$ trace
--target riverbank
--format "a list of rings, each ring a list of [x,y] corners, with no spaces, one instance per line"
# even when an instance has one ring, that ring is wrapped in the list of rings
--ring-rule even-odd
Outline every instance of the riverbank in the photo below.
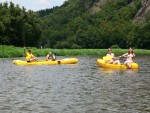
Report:
[[[51,49],[47,48],[41,49],[33,48],[28,48],[27,46],[26,51],[28,51],[28,49],[30,49],[33,53],[34,55],[39,57],[40,56],[46,56],[50,51],[53,52],[55,51],[57,54],[57,56],[67,56],[82,55],[97,55],[99,56],[106,55],[107,51],[107,49]],[[23,48],[19,47],[9,46],[4,45],[0,45],[0,58],[16,57],[24,57],[24,52]],[[150,55],[150,50],[138,49],[134,49],[135,54],[137,55],[148,54]],[[113,49],[113,51],[116,55],[120,55],[128,51],[126,50],[128,49]]]

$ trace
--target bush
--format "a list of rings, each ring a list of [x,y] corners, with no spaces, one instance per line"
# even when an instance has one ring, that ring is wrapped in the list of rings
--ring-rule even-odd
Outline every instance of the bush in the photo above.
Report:
[[[71,45],[69,45],[71,44],[66,41],[58,41],[55,46],[54,48],[56,48],[61,49],[61,48],[65,49],[69,49]]]
[[[82,47],[76,44],[73,44],[71,47],[71,49],[81,49]]]
[[[119,49],[121,48],[117,45],[112,45],[111,48],[114,49]]]

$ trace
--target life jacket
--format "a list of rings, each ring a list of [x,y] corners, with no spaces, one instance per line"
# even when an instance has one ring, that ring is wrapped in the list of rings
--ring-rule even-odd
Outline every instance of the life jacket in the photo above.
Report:
[[[26,54],[26,61],[28,61],[32,58],[35,56],[31,53],[30,55],[27,51]]]

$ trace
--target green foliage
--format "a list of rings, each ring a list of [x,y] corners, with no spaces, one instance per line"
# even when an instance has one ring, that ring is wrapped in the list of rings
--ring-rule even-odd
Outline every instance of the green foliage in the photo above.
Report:
[[[55,48],[61,49],[60,48],[66,49],[70,48],[70,43],[65,41],[58,41],[55,46]]]
[[[49,47],[54,48],[52,47],[59,48],[107,48],[111,46],[112,45],[117,45],[122,48],[127,48],[131,46],[133,47],[140,48],[150,48],[145,45],[147,41],[148,45],[149,43],[148,38],[145,38],[149,36],[148,31],[145,35],[141,33],[140,34],[140,30],[136,30],[137,26],[132,23],[132,21],[140,8],[141,8],[141,0],[137,0],[133,2],[132,0],[115,0],[107,2],[105,5],[101,6],[101,11],[98,12],[94,14],[89,12],[89,9],[95,5],[98,1],[99,0],[67,0],[69,1],[65,1],[63,5],[59,7],[51,9],[48,14],[48,10],[44,10],[46,11],[48,15],[43,18],[44,17],[41,18],[45,20],[44,21],[42,25],[43,32],[42,30],[42,40],[49,40],[44,43],[43,42],[43,46]],[[138,26],[138,28],[143,30],[146,32],[146,27],[144,27]],[[145,37],[144,42],[143,40],[143,45],[139,45],[141,41],[143,36]],[[148,20],[149,16],[148,18],[147,16],[147,22]],[[147,23],[146,24],[148,27]]]
[[[121,48],[117,45],[112,45],[111,48],[114,49],[119,49]]]
[[[28,11],[28,12],[23,8],[21,9],[18,4],[16,6],[11,2],[10,1],[9,6],[7,2],[0,4],[0,44],[4,44],[18,46],[37,46],[37,44],[41,36],[40,20],[37,14],[32,11]]]
[[[52,48],[39,49],[31,47],[27,47],[26,50],[26,52],[29,48],[36,57],[41,56],[45,57],[49,52],[53,52],[52,53],[56,52],[57,54],[57,56],[65,56],[82,55],[97,55],[102,56],[103,54],[103,56],[107,54],[107,49],[50,49]],[[9,46],[4,45],[0,45],[0,58],[13,57],[25,57],[24,53],[24,49],[19,47]],[[135,54],[150,54],[150,50],[136,49],[134,50]],[[120,55],[127,52],[129,50],[125,49],[113,49],[113,51],[116,55]]]
[[[22,57],[24,54],[22,50],[20,49],[22,48],[11,46],[10,46],[2,45],[4,46],[0,45],[0,58],[9,57]]]
[[[92,9],[97,8],[97,2],[103,2],[98,0],[66,0],[63,5],[59,7],[55,7],[51,9],[42,10],[37,12],[27,11],[23,8],[22,9],[17,5],[15,6],[11,1],[9,6],[8,3],[0,4],[0,44],[19,46],[31,46],[47,48],[57,48],[61,49],[63,48],[68,49],[72,48],[73,49],[82,49],[86,48],[89,49],[104,48],[108,48],[112,46],[112,45],[116,48],[124,48],[133,47],[138,48],[149,49],[150,39],[149,40],[150,34],[150,17],[148,13],[146,17],[146,22],[142,25],[133,24],[133,20],[138,11],[142,7],[141,0],[107,0],[106,4],[99,6],[100,10],[95,13],[91,12]],[[40,55],[39,53],[36,55]]]
[[[137,27],[135,36],[134,40],[135,44],[135,47],[146,49],[150,49],[150,45],[149,47],[150,43],[150,22],[147,22],[149,23],[145,25],[141,27],[142,26],[138,27]]]
[[[146,14],[146,22],[150,22],[150,12],[147,16]]]
[[[76,44],[73,44],[71,47],[71,49],[81,49],[82,47]]]

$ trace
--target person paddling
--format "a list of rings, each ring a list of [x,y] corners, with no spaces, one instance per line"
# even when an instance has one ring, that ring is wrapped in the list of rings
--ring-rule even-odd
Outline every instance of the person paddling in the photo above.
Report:
[[[129,68],[131,68],[132,67],[133,57],[135,57],[135,55],[132,48],[130,47],[128,50],[128,52],[120,56],[121,57],[127,57],[125,62],[123,63]]]
[[[53,59],[52,58],[52,53],[50,51],[46,56],[46,61]]]
[[[55,51],[53,55],[51,52],[49,52],[46,57],[46,61],[52,60],[53,61],[57,60],[56,59],[56,53]]]
[[[56,59],[56,52],[54,52],[54,54],[52,56],[52,61],[55,61]]]
[[[108,62],[108,63],[113,64],[120,64],[120,62],[117,58],[116,60],[114,53],[113,54],[111,48],[108,48],[108,52],[106,56],[108,57],[112,57],[113,58],[109,61]]]
[[[32,54],[31,50],[28,50],[28,52],[26,52],[26,48],[24,46],[24,53],[26,56],[26,61],[29,62],[38,61],[38,59]]]

